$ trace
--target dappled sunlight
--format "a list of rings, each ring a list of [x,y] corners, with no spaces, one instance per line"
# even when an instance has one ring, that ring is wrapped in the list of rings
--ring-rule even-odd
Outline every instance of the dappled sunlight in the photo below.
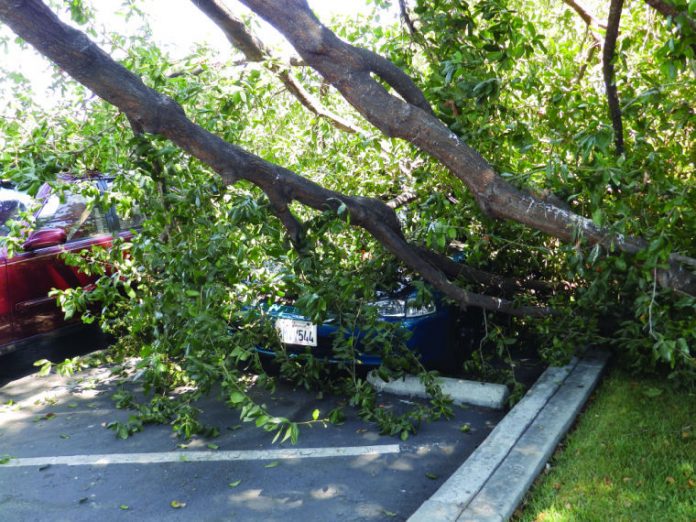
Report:
[[[370,466],[375,466],[380,458],[380,455],[372,454],[358,456],[354,459],[352,459],[348,466],[354,469]]]
[[[400,457],[393,462],[388,468],[399,471],[411,471],[415,468],[411,459],[407,457]]]
[[[540,512],[534,520],[536,522],[564,522],[572,520],[575,520],[574,516],[566,510],[560,510],[554,507]]]
[[[365,502],[357,506],[355,510],[355,514],[361,517],[368,518],[380,519],[384,519],[386,514],[387,517],[396,515],[392,514],[390,515],[388,511],[384,509],[384,507],[379,504],[371,502]]]
[[[229,495],[230,504],[234,505],[239,504],[243,504],[245,508],[255,511],[261,511],[274,512],[280,509],[296,509],[302,507],[303,503],[302,499],[283,497],[275,498],[271,496],[265,496],[262,489],[251,489],[241,493]]]
[[[320,500],[327,500],[346,493],[347,487],[340,485],[333,484],[311,490],[310,491],[310,496],[315,499]]]
[[[532,444],[525,445],[519,442],[515,447],[514,452],[526,456],[535,456],[540,455],[540,449],[538,445]]]
[[[0,430],[2,430],[3,435],[8,435],[20,432],[25,427],[21,423],[29,420],[30,418],[35,416],[35,414],[29,411],[17,411],[8,411],[0,412]]]
[[[447,443],[439,443],[437,446],[437,450],[443,454],[448,456],[454,454],[455,450],[455,444]],[[420,447],[416,452],[417,456],[422,456],[426,455],[430,453],[431,449],[426,447]]]
[[[377,442],[384,438],[376,432],[366,432],[361,437],[363,441],[368,442]]]
[[[195,404],[204,411],[201,420],[220,429],[219,437],[194,436],[188,440],[178,438],[169,425],[146,425],[123,441],[107,426],[114,421],[126,424],[134,409],[116,409],[112,394],[119,389],[132,395],[137,402],[144,397],[142,384],[124,371],[117,378],[108,370],[87,369],[69,377],[57,376],[54,369],[45,379],[33,375],[10,382],[2,389],[0,412],[0,456],[8,466],[0,466],[3,476],[25,481],[14,484],[7,491],[17,495],[28,487],[24,483],[37,486],[29,496],[43,495],[60,482],[76,497],[76,509],[97,503],[115,492],[117,509],[121,501],[134,510],[141,509],[143,497],[159,498],[162,483],[174,485],[176,496],[165,493],[164,507],[174,500],[185,503],[183,514],[192,514],[197,500],[204,499],[205,511],[216,505],[228,513],[247,514],[246,520],[282,517],[293,520],[307,513],[307,520],[340,519],[383,520],[389,518],[405,519],[446,478],[452,455],[461,459],[471,435],[463,436],[455,427],[441,432],[430,428],[404,442],[379,434],[376,427],[351,414],[343,425],[303,430],[298,444],[270,444],[274,433],[261,433],[221,401],[217,389]],[[271,396],[251,379],[258,401],[273,405],[279,415],[291,418],[317,408],[324,412],[333,404],[317,401],[316,395],[282,386]],[[43,478],[40,487],[33,476]],[[82,493],[84,487],[96,493]],[[12,395],[3,393],[12,387]]]

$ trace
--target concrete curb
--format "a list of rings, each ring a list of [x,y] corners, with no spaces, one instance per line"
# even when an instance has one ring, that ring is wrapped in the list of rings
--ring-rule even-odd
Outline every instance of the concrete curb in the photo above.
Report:
[[[509,393],[506,385],[478,382],[452,378],[442,377],[437,379],[444,394],[452,398],[455,404],[466,404],[496,409],[503,409]],[[390,381],[385,381],[370,371],[366,380],[379,392],[384,392],[411,397],[428,398],[425,387],[416,376],[406,376],[402,378]]]
[[[548,368],[525,396],[495,428],[487,438],[453,475],[409,518],[409,522],[442,521],[504,521],[510,517],[572,423],[598,381],[608,359],[608,353],[593,352],[560,368]]]

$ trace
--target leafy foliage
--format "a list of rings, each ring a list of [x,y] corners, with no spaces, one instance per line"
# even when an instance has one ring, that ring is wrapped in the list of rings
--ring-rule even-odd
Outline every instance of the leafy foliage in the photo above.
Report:
[[[487,219],[462,185],[431,159],[419,156],[405,144],[370,131],[348,135],[307,113],[261,64],[224,63],[204,46],[176,64],[154,44],[136,3],[127,12],[143,24],[142,31],[127,35],[106,33],[97,28],[87,1],[68,2],[68,13],[150,86],[176,99],[197,124],[259,155],[340,192],[390,199],[406,189],[417,193],[417,200],[399,211],[407,237],[443,253],[458,244],[469,264],[502,274],[545,279],[557,289],[549,294],[529,293],[518,300],[555,306],[562,314],[545,320],[487,318],[487,334],[470,365],[483,370],[490,354],[505,355],[510,344],[534,341],[548,361],[560,361],[588,342],[613,346],[627,365],[643,372],[667,367],[681,383],[695,382],[696,303],[692,297],[671,294],[656,287],[656,269],[666,264],[670,251],[695,256],[696,206],[694,155],[694,32],[678,19],[665,22],[640,4],[631,9],[622,28],[617,69],[628,148],[625,156],[615,156],[597,57],[579,74],[588,41],[581,19],[558,2],[418,0],[413,11],[417,35],[394,23],[375,26],[371,19],[335,23],[340,36],[386,55],[416,78],[439,117],[517,185],[551,197],[619,233],[646,237],[651,247],[634,257],[585,247],[582,237],[567,245],[517,224]],[[217,390],[244,420],[275,434],[277,440],[296,440],[300,424],[341,421],[340,410],[306,419],[278,418],[248,395],[250,386],[273,386],[274,379],[263,367],[255,347],[274,347],[280,375],[308,387],[344,393],[365,418],[375,421],[383,432],[406,438],[422,421],[450,415],[449,402],[404,346],[403,334],[378,319],[370,304],[378,291],[388,289],[402,268],[367,234],[351,227],[339,210],[318,212],[294,205],[293,210],[307,225],[306,247],[293,250],[260,190],[241,183],[228,188],[206,167],[161,139],[133,135],[126,117],[60,75],[55,82],[62,101],[48,112],[33,104],[26,79],[16,74],[3,80],[13,93],[0,121],[1,174],[31,192],[60,172],[103,172],[115,175],[113,194],[90,194],[98,206],[115,206],[122,217],[140,213],[147,218],[132,240],[115,239],[114,248],[72,257],[68,260],[101,277],[94,291],[57,292],[66,315],[80,314],[118,336],[115,354],[138,357],[137,371],[151,400],[144,405],[119,395],[116,404],[136,410],[128,422],[109,425],[120,438],[130,436],[149,422],[168,422],[184,437],[208,432],[192,403],[202,394]],[[400,417],[378,408],[374,394],[354,360],[356,328],[375,333],[370,342],[384,357],[383,377],[418,370],[433,399]],[[337,336],[332,350],[344,373],[340,374],[310,354],[286,354],[264,310],[270,305],[292,300],[315,323],[332,316],[344,334]],[[302,83],[332,111],[345,115],[349,109],[312,71],[302,69]]]

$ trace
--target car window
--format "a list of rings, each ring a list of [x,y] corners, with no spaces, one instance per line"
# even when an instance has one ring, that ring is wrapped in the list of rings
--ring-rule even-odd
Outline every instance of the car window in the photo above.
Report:
[[[86,200],[80,194],[65,194],[65,200],[62,204],[58,195],[52,194],[46,201],[37,217],[36,228],[60,228],[65,229],[68,241],[80,239],[110,232],[104,215],[98,207],[88,208]]]
[[[145,219],[141,212],[139,205],[135,202],[133,202],[133,206],[130,210],[128,218],[117,214],[117,223],[116,227],[121,231],[127,231],[139,227]],[[110,192],[114,191],[114,182],[110,180],[106,182],[105,190]],[[115,209],[113,214],[116,216]]]
[[[131,210],[130,216],[126,218],[119,216],[119,221],[121,231],[127,231],[140,226],[145,218],[142,215],[138,206],[134,204],[134,206]]]
[[[6,224],[8,221],[16,218],[20,212],[26,210],[33,200],[27,195],[15,190],[0,187],[0,236],[5,236],[10,231]]]

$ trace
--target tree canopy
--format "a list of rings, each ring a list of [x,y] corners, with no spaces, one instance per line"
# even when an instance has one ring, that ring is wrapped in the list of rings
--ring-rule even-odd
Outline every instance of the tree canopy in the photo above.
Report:
[[[397,270],[413,273],[460,306],[481,308],[487,334],[471,364],[485,365],[486,353],[504,352],[511,343],[535,343],[543,355],[556,362],[589,343],[614,347],[624,363],[642,371],[665,369],[684,383],[694,383],[696,327],[696,212],[694,126],[696,23],[695,2],[656,0],[602,3],[495,0],[373,1],[373,18],[394,3],[402,16],[397,24],[375,24],[371,17],[320,22],[304,0],[242,0],[242,4],[279,30],[300,56],[286,63],[253,33],[253,18],[221,0],[191,0],[232,43],[223,61],[203,47],[177,63],[152,42],[138,1],[125,2],[125,13],[144,24],[142,31],[126,36],[102,28],[88,2],[1,1],[0,20],[57,66],[55,89],[64,100],[47,114],[34,104],[21,76],[8,76],[4,82],[15,98],[4,108],[2,176],[32,190],[61,172],[114,174],[117,191],[100,205],[117,205],[124,214],[138,207],[147,218],[124,260],[117,249],[72,260],[104,275],[94,292],[68,291],[59,296],[68,313],[82,310],[90,321],[89,301],[101,301],[103,326],[119,333],[122,352],[139,356],[148,384],[158,393],[186,384],[201,393],[221,381],[229,401],[261,426],[294,436],[297,425],[272,416],[247,396],[239,368],[259,364],[253,347],[274,337],[253,303],[293,297],[309,317],[320,322],[331,311],[347,333],[362,323],[384,331],[385,371],[401,371],[419,363],[400,351],[389,327],[379,324],[368,304]],[[433,403],[403,422],[378,411],[364,381],[354,371],[344,384],[354,403],[388,430],[406,433],[418,418],[440,414],[447,405],[432,384]],[[326,381],[321,361],[283,358],[282,371],[304,383]],[[171,411],[189,435],[191,415]],[[350,360],[350,340],[334,347]],[[460,250],[466,263],[454,263],[447,254]]]

